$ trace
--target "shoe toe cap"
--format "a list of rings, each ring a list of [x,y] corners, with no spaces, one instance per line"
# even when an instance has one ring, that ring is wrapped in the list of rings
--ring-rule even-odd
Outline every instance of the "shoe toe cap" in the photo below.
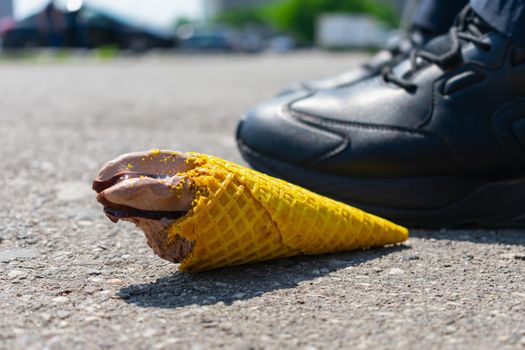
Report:
[[[237,138],[240,148],[246,148],[261,155],[290,163],[299,165],[315,161],[324,157],[332,151],[338,148],[345,142],[344,138],[332,132],[304,124],[293,117],[289,109],[290,104],[309,95],[302,93],[296,93],[280,97],[263,104],[248,112],[240,122],[237,132]]]

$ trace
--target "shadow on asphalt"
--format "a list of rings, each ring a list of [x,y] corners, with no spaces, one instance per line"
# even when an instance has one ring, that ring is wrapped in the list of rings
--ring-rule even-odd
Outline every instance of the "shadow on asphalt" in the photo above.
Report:
[[[178,308],[193,305],[209,305],[222,302],[228,306],[237,300],[245,300],[257,297],[274,290],[294,288],[300,283],[307,282],[313,283],[314,279],[338,270],[362,264],[367,261],[380,258],[389,254],[402,251],[410,248],[406,246],[401,245],[370,250],[317,256],[302,256],[273,261],[194,274],[182,272],[177,272],[172,275],[160,278],[155,282],[148,284],[136,284],[119,289],[118,295],[128,303],[143,307]]]
[[[476,243],[485,244],[525,245],[525,229],[521,228],[522,229],[501,229],[497,230],[483,229],[470,229],[438,230],[411,230],[410,236],[415,238],[444,240],[465,241]]]

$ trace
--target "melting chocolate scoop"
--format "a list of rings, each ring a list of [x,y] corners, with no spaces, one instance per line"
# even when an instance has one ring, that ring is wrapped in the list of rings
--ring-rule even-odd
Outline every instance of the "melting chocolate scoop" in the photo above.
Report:
[[[133,223],[144,231],[149,246],[161,257],[173,262],[181,262],[192,250],[195,243],[177,235],[171,238],[168,234],[168,230],[172,222],[184,216],[190,209],[195,196],[190,181],[185,174],[188,169],[186,154],[170,151],[152,150],[148,152],[126,154],[104,164],[92,186],[97,193],[97,201],[103,205],[105,214],[111,221],[116,222],[122,219]]]
[[[180,218],[190,209],[194,196],[189,179],[185,178],[185,173],[188,169],[186,162],[187,155],[178,152],[153,150],[149,152],[132,153],[124,155],[104,164],[97,177],[93,182],[93,188],[97,193],[97,199],[104,207],[104,211],[111,220],[116,222],[120,219],[137,218],[142,218],[154,220],[168,219],[173,220]]]
[[[168,219],[173,220],[178,219],[186,214],[188,210],[182,211],[146,210],[134,208],[130,206],[115,204],[112,203],[103,196],[98,196],[98,200],[104,207],[104,212],[109,219],[113,222],[118,222],[119,219],[123,219],[137,217],[154,220]],[[145,178],[160,180],[167,178],[163,175],[159,176],[151,174],[127,173],[121,173],[103,181],[97,180],[93,181],[92,188],[99,194],[117,184],[128,179]]]

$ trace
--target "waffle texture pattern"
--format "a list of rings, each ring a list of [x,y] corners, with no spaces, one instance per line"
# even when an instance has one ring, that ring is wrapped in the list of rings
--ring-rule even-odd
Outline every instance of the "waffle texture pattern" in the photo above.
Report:
[[[311,255],[353,250],[399,243],[408,239],[408,230],[388,221],[347,205],[316,194],[300,187],[255,171],[212,156],[192,153],[187,161],[192,169],[185,175],[192,181],[196,194],[196,198],[188,214],[176,221],[168,230],[168,240],[175,239],[177,235],[195,243],[191,252],[181,263],[180,269],[194,272],[303,254]]]

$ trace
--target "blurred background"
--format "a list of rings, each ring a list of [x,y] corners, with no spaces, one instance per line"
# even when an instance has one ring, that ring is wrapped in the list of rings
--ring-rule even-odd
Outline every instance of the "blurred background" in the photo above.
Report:
[[[141,53],[152,50],[161,50],[169,52],[239,52],[243,53],[284,52],[315,47],[332,50],[359,49],[372,50],[380,47],[400,28],[405,28],[413,13],[417,0],[150,0],[0,0],[0,45],[3,54],[38,52],[43,49],[53,52],[93,52],[108,56],[126,53]]]

